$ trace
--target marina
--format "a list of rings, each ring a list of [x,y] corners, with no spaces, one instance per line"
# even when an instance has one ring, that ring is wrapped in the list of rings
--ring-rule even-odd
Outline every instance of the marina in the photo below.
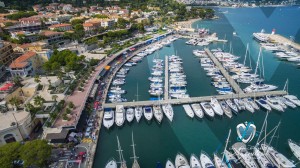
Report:
[[[218,147],[224,142],[224,128],[233,128],[241,122],[246,121],[253,121],[257,127],[260,127],[265,112],[262,107],[254,113],[248,112],[239,112],[237,118],[234,114],[232,119],[225,117],[214,117],[214,120],[198,120],[199,117],[192,119],[185,114],[182,104],[198,104],[204,102],[210,102],[211,97],[216,97],[221,105],[221,100],[228,100],[250,98],[255,101],[270,95],[283,96],[289,94],[298,96],[297,85],[298,79],[291,78],[292,68],[287,64],[280,64],[274,74],[279,74],[273,76],[270,72],[274,66],[273,59],[263,51],[267,64],[265,65],[266,73],[265,81],[282,87],[288,76],[291,81],[288,92],[279,90],[283,87],[275,91],[239,94],[235,93],[231,95],[217,95],[214,88],[210,86],[210,79],[206,77],[202,78],[201,85],[194,77],[192,86],[186,85],[191,98],[182,99],[154,100],[150,100],[148,95],[144,94],[143,87],[139,82],[139,102],[134,98],[136,87],[136,81],[131,79],[130,72],[122,89],[127,90],[126,97],[128,101],[122,103],[124,107],[137,106],[153,106],[159,104],[163,107],[165,105],[171,104],[174,111],[174,116],[172,124],[166,116],[160,124],[155,122],[144,122],[147,120],[142,120],[138,123],[132,122],[123,127],[118,127],[114,126],[109,131],[102,129],[100,133],[100,146],[95,157],[101,156],[99,161],[95,162],[93,166],[103,166],[113,155],[116,159],[116,152],[108,150],[116,145],[115,138],[116,133],[122,138],[121,141],[125,159],[130,167],[131,164],[128,152],[132,153],[130,147],[130,141],[129,133],[133,130],[136,135],[141,137],[134,140],[138,146],[139,164],[143,167],[155,167],[160,162],[163,166],[168,165],[166,161],[170,158],[168,162],[172,168],[172,161],[175,165],[176,154],[179,152],[185,156],[188,162],[192,153],[196,154],[196,159],[202,160],[198,155],[202,150],[207,152],[208,157],[212,157],[215,151],[222,152]],[[186,48],[181,46],[186,41],[181,39],[172,44],[170,48],[160,50],[160,55],[171,55],[175,54],[181,56],[183,60],[183,64],[188,84],[191,84],[190,72],[197,72],[197,76],[203,74],[198,62],[193,65],[189,59],[195,61],[192,55],[192,49],[204,49],[191,46]],[[270,126],[279,120],[283,121],[281,129],[289,132],[298,131],[293,125],[297,125],[296,118],[298,109],[286,108],[284,113],[274,110],[270,114]],[[280,136],[278,146],[273,144],[277,151],[281,152],[286,156],[295,160],[295,158],[291,156],[292,152],[286,149],[288,147],[287,142],[287,137],[298,141],[300,136],[293,134],[285,134],[281,133]],[[120,103],[105,103],[104,106],[113,108]],[[148,64],[152,68],[152,59],[150,55],[148,62],[142,62],[144,66]],[[235,49],[235,55],[241,56],[240,51],[245,51],[245,49]],[[176,53],[175,51],[169,52],[172,47],[176,48],[183,47]],[[256,52],[251,51],[251,55],[258,55],[259,48],[255,47]],[[140,70],[137,65],[131,69],[132,73],[136,73],[135,69]],[[141,72],[139,73],[146,77],[138,80],[143,80],[148,77]],[[189,70],[185,64],[187,62],[192,70]],[[238,86],[243,90],[246,86],[242,85]],[[239,36],[244,34],[237,29]],[[237,135],[234,130],[233,135],[234,139]],[[203,89],[201,91],[197,90],[196,86]],[[195,132],[201,132],[201,135],[195,134]],[[131,82],[132,87],[127,85]],[[201,136],[206,135],[207,139]],[[165,139],[172,139],[170,142]],[[230,162],[234,163],[233,158]],[[165,140],[156,140],[161,138]],[[233,139],[232,144],[236,141]],[[251,59],[257,60],[255,57]],[[147,88],[150,85],[146,84]],[[152,137],[158,137],[157,139]]]

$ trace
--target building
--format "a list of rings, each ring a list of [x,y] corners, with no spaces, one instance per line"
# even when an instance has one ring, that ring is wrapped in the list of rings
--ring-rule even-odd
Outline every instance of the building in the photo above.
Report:
[[[83,26],[84,30],[86,34],[95,34],[95,32],[99,27],[101,24],[102,23],[88,22],[86,23],[84,23]]]
[[[12,76],[16,76],[25,77],[29,75],[34,72],[35,69],[38,68],[39,64],[37,59],[36,61],[36,53],[31,51],[29,51],[19,57],[12,62],[9,67],[9,70]]]
[[[56,44],[60,44],[64,39],[63,34],[62,32],[48,31],[44,31],[39,34],[43,36],[44,36],[48,39],[46,40],[49,45]]]
[[[1,63],[0,64],[0,79],[5,75],[6,71],[6,70],[5,66]]]
[[[17,56],[18,55],[14,54],[13,49],[11,45],[12,44],[6,43],[5,43],[2,41],[0,41],[0,63],[5,66],[9,66],[10,64]]]
[[[44,9],[43,8],[41,5],[37,4],[38,5],[35,5],[32,7],[35,12],[38,12]]]
[[[59,24],[59,22],[57,21],[51,21],[47,22],[44,22],[43,24],[39,22],[28,24],[18,24],[11,26],[5,28],[6,31],[11,32],[21,31],[34,32],[39,32],[39,31],[44,29],[50,26],[55,24]],[[25,19],[24,22],[26,22]]]
[[[24,25],[27,24],[36,24],[41,23],[41,22],[40,18],[34,17],[29,17],[27,18],[23,18],[19,19],[19,22]]]
[[[111,27],[115,24],[115,20],[111,19],[102,19],[101,24],[102,27]]]
[[[72,29],[72,25],[71,24],[67,24],[63,23],[64,24],[58,24],[50,26],[49,27],[50,30],[67,31],[70,31]]]

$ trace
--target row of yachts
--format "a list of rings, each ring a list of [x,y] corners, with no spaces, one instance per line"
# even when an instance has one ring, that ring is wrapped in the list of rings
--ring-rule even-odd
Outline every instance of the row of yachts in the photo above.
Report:
[[[103,125],[108,129],[115,124],[120,127],[124,124],[125,120],[127,120],[130,124],[135,118],[138,123],[144,115],[146,120],[150,122],[154,117],[156,119],[158,123],[161,123],[164,115],[167,117],[170,122],[172,122],[174,114],[172,106],[169,104],[165,104],[167,105],[158,105],[141,107],[137,107],[133,108],[134,107],[129,107],[125,109],[123,105],[117,105],[115,110],[111,108],[104,108]]]
[[[186,84],[187,86],[186,76],[184,72],[182,64],[182,60],[179,56],[175,55],[170,55],[172,56],[167,56],[169,65],[168,64],[169,78],[169,94],[171,98],[178,98],[176,99],[184,98],[188,98],[189,96],[187,93]]]
[[[164,87],[163,83],[164,65],[163,60],[161,59],[155,58],[157,59],[153,59],[153,62],[154,64],[152,68],[151,77],[149,77],[150,83],[150,87],[149,91],[148,91],[151,96],[162,96],[164,92],[163,87]]]
[[[167,159],[164,167],[161,162],[157,162],[156,168],[205,168],[265,168],[292,168],[296,167],[293,161],[289,160],[287,157],[280,153],[273,147],[265,143],[261,144],[260,147],[257,145],[251,149],[253,151],[249,153],[249,151],[244,143],[240,142],[236,142],[236,143],[232,145],[232,149],[233,153],[226,149],[223,152],[222,156],[215,152],[212,160],[206,152],[201,151],[199,158],[195,154],[191,154],[189,160],[181,153],[177,153],[174,163],[171,159]],[[300,146],[295,142],[289,139],[288,144],[291,150],[296,157],[296,158],[300,160]],[[121,168],[127,168],[126,162],[123,156],[119,141],[118,139],[118,152],[119,150]],[[112,158],[108,162],[104,168],[118,168],[116,160]],[[133,157],[134,161],[131,168],[140,168],[137,158],[135,154],[134,141],[133,144]]]

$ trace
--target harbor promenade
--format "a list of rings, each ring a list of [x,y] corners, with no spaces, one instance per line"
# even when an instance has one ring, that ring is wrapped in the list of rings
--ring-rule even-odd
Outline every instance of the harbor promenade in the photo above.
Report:
[[[234,90],[237,94],[244,94],[243,90],[240,87],[235,81],[235,80],[231,78],[231,77],[227,71],[223,66],[211,52],[208,48],[206,48],[204,49],[207,54],[214,63],[224,76]]]
[[[271,41],[275,43],[277,43],[285,45],[287,44],[298,50],[300,50],[300,44],[296,43],[289,39],[278,34],[270,34],[268,35],[270,39],[270,41]]]
[[[168,58],[166,55],[165,60],[165,78],[164,93],[164,100],[170,99],[169,98],[169,72],[168,74],[169,70],[168,71],[169,67]]]
[[[211,98],[215,97],[216,99],[221,100],[231,99],[238,98],[254,98],[268,96],[266,95],[282,96],[287,94],[287,92],[283,91],[270,91],[269,92],[265,92],[247,93],[241,94],[221,95],[205,96],[199,97],[195,97],[180,99],[168,99],[164,100],[148,101],[143,101],[127,102],[113,103],[109,103],[103,104],[103,107],[106,108],[114,108],[118,105],[122,105],[125,107],[147,106],[151,106],[157,104],[187,104],[194,103],[207,102],[211,100]]]

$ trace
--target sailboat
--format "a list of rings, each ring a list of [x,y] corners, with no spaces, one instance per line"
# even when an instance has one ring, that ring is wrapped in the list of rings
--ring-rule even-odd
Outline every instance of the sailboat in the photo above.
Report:
[[[117,168],[117,163],[114,158],[113,158],[109,160],[105,167],[106,168]]]
[[[142,107],[138,107],[140,106],[136,107],[135,108],[135,117],[137,122],[139,123],[140,119],[141,119],[143,114],[143,110]],[[137,96],[137,102],[138,100],[138,95],[139,97],[138,92],[138,82],[137,84],[137,93],[136,98]]]
[[[133,168],[140,168],[138,161],[137,162],[138,157],[136,156],[135,149],[134,139],[133,136],[133,131],[132,133],[132,145],[131,145],[133,149],[133,155],[132,159],[134,160],[132,167]]]
[[[178,168],[190,168],[189,164],[186,158],[183,154],[179,153],[176,155],[175,162],[175,167]]]
[[[171,160],[169,158],[166,163],[165,168],[175,168],[175,166]]]
[[[203,151],[201,151],[200,156],[200,161],[202,168],[215,168],[215,167],[212,161],[207,153]]]
[[[259,168],[259,167],[256,163],[251,155],[248,151],[245,144],[242,142],[236,142],[232,147],[233,150],[235,154],[241,162],[246,168]]]
[[[201,168],[201,165],[199,160],[196,156],[195,154],[192,154],[190,158],[190,167],[193,168]]]
[[[290,139],[288,139],[288,144],[291,150],[297,159],[300,160],[300,145]]]
[[[121,147],[118,136],[117,136],[118,150],[117,150],[119,154],[119,159],[120,159],[119,163],[121,164],[120,167],[121,168],[127,168],[126,162],[123,156],[123,149],[122,151]]]

